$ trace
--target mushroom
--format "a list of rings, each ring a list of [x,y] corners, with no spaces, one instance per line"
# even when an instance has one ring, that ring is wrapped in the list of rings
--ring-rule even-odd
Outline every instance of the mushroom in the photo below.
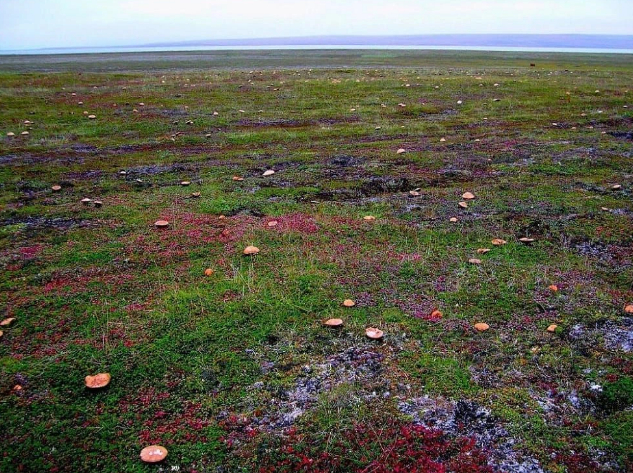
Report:
[[[102,207],[103,203],[102,201],[96,200],[93,202],[95,207],[98,208]]]
[[[260,249],[254,246],[248,246],[244,249],[243,254],[246,255],[254,255],[258,253],[259,253]]]
[[[556,324],[552,324],[548,326],[546,330],[548,331],[546,332],[554,333],[556,330],[558,326]]]
[[[557,285],[551,284],[553,285],[548,286],[548,289],[553,292],[558,292],[559,289]]]
[[[169,226],[169,222],[165,220],[157,220],[154,225],[158,228],[166,228]]]
[[[462,196],[463,199],[470,200],[475,198],[475,195],[470,192],[465,192]]]
[[[105,387],[110,383],[111,379],[111,375],[108,373],[99,373],[91,377],[90,375],[85,377],[85,384],[87,388],[92,389],[97,389]]]
[[[372,327],[368,327],[365,332],[367,337],[374,340],[378,340],[382,338],[383,336],[383,331],[379,329]]]
[[[624,309],[624,312],[628,314],[633,314],[633,304],[628,304],[630,305],[626,305]]]
[[[191,195],[192,198],[199,198],[201,195],[201,193],[199,192],[193,192]]]
[[[15,133],[11,132],[9,132],[5,135],[8,137],[14,137],[15,135]]]
[[[368,215],[363,217],[363,220],[368,221],[375,221],[376,219],[376,217],[371,215]]]
[[[611,186],[612,191],[613,190],[617,190],[621,189],[622,186],[619,184],[615,184]]]
[[[484,323],[476,323],[474,326],[474,328],[478,331],[482,332],[487,330],[490,328],[488,324]]]
[[[269,221],[267,224],[268,227],[273,227],[278,225],[278,221],[274,220],[273,221]]]
[[[534,238],[524,237],[520,238],[519,239],[520,242],[528,244],[534,242],[535,240]]]
[[[356,305],[355,301],[354,301],[350,299],[345,299],[343,303],[343,306],[348,307],[352,307]]]
[[[339,327],[343,325],[343,320],[339,318],[331,318],[333,319],[329,319],[324,322],[324,325],[331,327]]]
[[[141,461],[148,463],[157,463],[162,461],[166,458],[168,454],[168,450],[164,447],[157,445],[152,445],[142,449],[140,455]]]
[[[189,181],[181,181],[181,186],[188,186],[192,183]]]
[[[9,318],[5,319],[0,322],[0,326],[7,327],[11,325],[16,319],[14,318]]]
[[[214,274],[214,270],[210,268],[206,268],[204,272],[205,276],[212,276]]]
[[[243,181],[244,179],[243,177],[235,175],[236,176],[233,176],[232,180],[235,181]]]
[[[57,192],[61,190],[63,188],[59,185],[54,185],[50,188],[55,192]]]
[[[455,217],[452,217],[448,220],[453,223],[454,223],[458,221],[459,220]]]
[[[21,135],[24,136],[28,136],[29,134],[29,132],[28,131],[25,131],[21,132]]]
[[[493,245],[498,246],[504,245],[508,242],[504,240],[499,238],[496,238],[491,241],[491,242]]]
[[[466,209],[468,206],[468,204],[464,201],[460,201],[458,204],[459,207],[462,208]]]
[[[83,198],[81,201],[82,204],[87,205],[92,202],[92,199],[88,198]]]
[[[274,170],[268,170],[263,173],[264,178],[265,177],[270,176],[276,173],[275,172]]]
[[[482,263],[482,261],[480,259],[472,258],[467,261],[471,264],[478,265]]]
[[[88,118],[91,119],[96,119],[96,116],[91,114],[92,115],[88,115]]]
[[[399,154],[405,153],[406,151],[405,149],[401,148],[399,149],[398,149],[396,153]]]
[[[485,254],[489,252],[491,250],[487,248],[480,248],[477,250],[477,254]]]
[[[436,309],[431,312],[430,317],[436,319],[442,318],[443,315],[442,312],[437,309]]]

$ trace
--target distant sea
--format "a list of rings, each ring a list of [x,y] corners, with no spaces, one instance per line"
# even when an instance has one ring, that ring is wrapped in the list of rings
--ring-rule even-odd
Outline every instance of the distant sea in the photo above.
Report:
[[[0,55],[36,55],[69,54],[118,53],[149,52],[218,51],[243,50],[361,50],[365,49],[378,50],[454,50],[477,51],[520,52],[545,52],[586,53],[633,54],[633,49],[603,48],[540,47],[477,46],[395,45],[351,45],[291,45],[221,46],[215,45],[193,46],[145,46],[123,47],[95,47],[73,48],[54,48],[19,50],[0,50]]]

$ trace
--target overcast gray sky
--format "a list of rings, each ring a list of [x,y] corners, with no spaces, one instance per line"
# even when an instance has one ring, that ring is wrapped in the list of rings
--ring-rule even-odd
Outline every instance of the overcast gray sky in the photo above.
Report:
[[[4,0],[0,0],[0,50],[52,47],[110,46],[145,44],[153,42],[212,39],[343,34],[375,35],[457,33],[540,33],[633,34],[633,0],[344,0]]]

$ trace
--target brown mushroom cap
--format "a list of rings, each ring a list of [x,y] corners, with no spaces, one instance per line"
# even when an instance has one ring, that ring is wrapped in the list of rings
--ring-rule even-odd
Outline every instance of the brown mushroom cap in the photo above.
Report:
[[[553,292],[557,292],[559,289],[557,285],[551,284],[553,285],[548,286],[548,289],[552,291]]]
[[[629,314],[633,314],[633,304],[628,304],[630,305],[626,305],[624,308],[625,313]]]
[[[259,253],[260,249],[254,246],[248,246],[244,249],[243,254],[246,255],[254,255],[258,253]]]
[[[208,269],[205,269],[204,273],[206,276],[210,276],[214,274],[214,270],[210,268],[206,268]]]
[[[477,250],[477,254],[485,254],[489,252],[491,250],[487,248],[480,248]]]
[[[59,185],[53,185],[51,188],[52,190],[56,192],[61,190],[63,188]]]
[[[140,456],[141,460],[147,463],[155,463],[159,462],[163,460],[167,457],[168,451],[166,448],[158,445],[152,445],[141,449]]]
[[[363,220],[368,221],[375,221],[376,219],[376,217],[371,215],[368,215],[363,217]]]
[[[459,207],[464,208],[464,209],[468,207],[468,206],[467,202],[464,201],[460,201],[458,204]]]
[[[0,326],[7,327],[11,325],[16,319],[14,318],[6,318],[0,322]]]
[[[384,334],[382,330],[372,327],[370,327],[366,329],[366,336],[371,339],[377,340],[382,338]]]
[[[244,179],[243,177],[239,176],[235,175],[237,176],[233,176],[232,179],[234,181],[243,181]]]
[[[504,240],[499,238],[496,238],[491,241],[491,242],[493,245],[498,246],[504,245],[508,242]]]
[[[165,228],[169,226],[169,222],[165,220],[157,220],[154,225],[158,228]]]
[[[465,192],[462,196],[463,199],[470,200],[475,198],[475,195],[470,192]]]
[[[474,326],[474,328],[478,331],[482,332],[487,330],[490,328],[488,324],[484,323],[476,323]]]
[[[99,373],[91,377],[90,375],[85,377],[85,384],[87,388],[93,389],[97,389],[102,388],[106,386],[110,383],[111,377],[110,373]]]
[[[338,327],[342,325],[343,325],[343,320],[339,318],[331,318],[333,319],[329,319],[324,322],[324,325],[331,327]]]
[[[548,326],[546,330],[551,333],[555,332],[558,326],[556,324],[552,324]]]
[[[430,317],[435,318],[442,318],[443,316],[442,312],[440,310],[436,309],[431,312]]]
[[[352,307],[356,305],[355,301],[354,301],[350,299],[345,299],[343,303],[343,306],[348,307]]]

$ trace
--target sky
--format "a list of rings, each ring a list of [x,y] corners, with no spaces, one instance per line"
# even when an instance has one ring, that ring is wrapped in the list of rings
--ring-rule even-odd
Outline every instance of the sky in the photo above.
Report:
[[[0,50],[11,50],[65,47],[86,47],[140,45],[157,42],[217,39],[325,35],[469,34],[633,34],[633,0],[320,0],[0,0]]]

